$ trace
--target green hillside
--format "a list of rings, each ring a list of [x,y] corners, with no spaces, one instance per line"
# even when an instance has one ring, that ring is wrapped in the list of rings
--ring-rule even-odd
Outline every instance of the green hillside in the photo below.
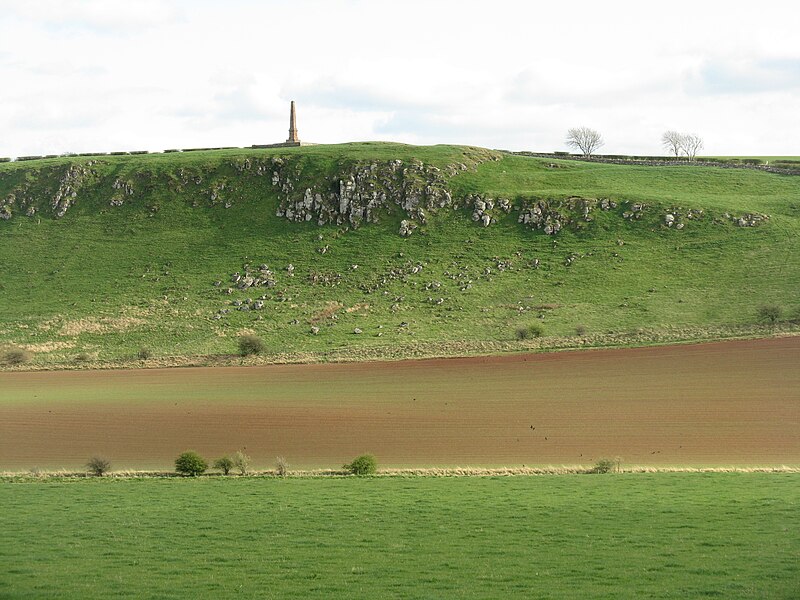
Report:
[[[144,364],[211,363],[235,352],[237,335],[251,331],[265,339],[269,360],[357,359],[487,352],[532,348],[654,342],[765,333],[794,329],[800,305],[800,178],[741,169],[625,166],[521,157],[468,147],[365,143],[294,148],[226,150],[127,156],[70,157],[0,164],[0,346],[27,348],[31,366],[119,365],[132,363],[141,347],[153,354]],[[781,306],[784,321],[775,326],[758,325],[757,308],[769,304]],[[544,337],[517,341],[516,329],[539,324]]]

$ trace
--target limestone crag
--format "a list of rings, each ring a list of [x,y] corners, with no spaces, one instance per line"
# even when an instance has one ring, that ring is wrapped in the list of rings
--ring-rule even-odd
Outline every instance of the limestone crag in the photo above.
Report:
[[[62,218],[77,201],[120,207],[136,198],[152,217],[168,197],[177,196],[195,208],[231,208],[236,201],[251,205],[252,210],[263,210],[264,203],[281,218],[297,223],[340,226],[340,233],[388,218],[400,223],[398,233],[404,237],[424,233],[430,217],[441,211],[464,210],[480,228],[511,221],[507,216],[515,210],[517,223],[553,236],[567,228],[580,230],[606,212],[623,219],[674,231],[684,229],[690,222],[706,218],[704,211],[647,200],[639,201],[581,197],[549,198],[521,195],[509,199],[484,193],[453,191],[459,188],[452,179],[484,162],[501,158],[497,153],[465,155],[464,162],[439,167],[414,159],[316,161],[300,155],[257,155],[226,158],[216,163],[189,163],[170,170],[139,166],[110,170],[109,159],[78,159],[56,165],[30,166],[21,178],[18,171],[0,170],[0,185],[5,183],[0,201],[0,221],[8,221],[20,215]],[[749,212],[742,214],[709,214],[712,224],[736,227],[755,227],[768,223],[769,215]],[[325,255],[331,246],[321,244],[317,251]],[[320,284],[333,285],[334,279],[321,277]],[[293,266],[285,267],[289,277],[293,276]]]
[[[356,228],[365,223],[378,222],[382,213],[388,213],[399,207],[404,218],[400,232],[402,236],[410,235],[418,226],[426,223],[428,212],[456,206],[447,184],[447,179],[437,167],[414,160],[406,163],[400,160],[392,160],[384,162],[357,163],[326,181],[324,189],[318,182],[303,183],[303,177],[284,164],[276,164],[271,177],[272,185],[278,188],[281,199],[276,215],[297,222],[315,221],[320,226],[328,224],[347,225]]]
[[[132,182],[118,178],[112,183],[112,187],[115,191],[110,201],[110,205],[115,207],[123,205],[125,199],[133,195],[134,191]]]
[[[593,210],[609,211],[617,208],[617,203],[608,199],[600,199],[577,197],[571,197],[562,200],[556,199],[544,199],[523,201],[520,210],[518,221],[535,229],[541,230],[548,235],[555,235],[565,227],[578,221],[589,222],[594,221]]]
[[[59,186],[54,196],[51,201],[51,206],[57,219],[63,217],[75,201],[78,195],[80,188],[96,173],[89,168],[93,161],[89,161],[86,165],[79,163],[74,163],[69,166],[59,182]]]
[[[496,223],[500,214],[507,214],[511,212],[512,208],[511,202],[506,198],[501,198],[495,199],[478,194],[469,194],[466,198],[466,204],[473,209],[472,216],[472,220],[479,223],[484,227]]]

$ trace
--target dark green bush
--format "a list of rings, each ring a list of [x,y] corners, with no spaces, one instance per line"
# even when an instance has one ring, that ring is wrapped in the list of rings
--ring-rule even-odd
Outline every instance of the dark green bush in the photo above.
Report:
[[[759,320],[772,324],[774,324],[782,318],[782,310],[780,306],[772,304],[768,305],[763,305],[759,307],[757,312]]]
[[[252,334],[246,334],[239,337],[238,340],[239,354],[244,357],[245,356],[253,355],[262,353],[265,349],[265,345],[262,339]]]
[[[577,336],[583,337],[587,334],[587,330],[586,326],[582,325],[577,325],[575,328],[575,332]]]
[[[188,476],[198,476],[207,470],[208,466],[207,462],[198,454],[192,451],[188,451],[181,454],[175,461],[175,470],[180,474]]]
[[[18,365],[26,363],[30,361],[32,357],[31,353],[22,348],[13,347],[6,350],[3,356],[3,361],[7,364],[14,365]]]
[[[214,468],[222,471],[224,475],[228,475],[235,465],[233,460],[229,456],[225,456],[220,458],[215,461],[213,466]]]
[[[544,331],[542,326],[538,324],[533,324],[517,328],[516,333],[516,337],[518,340],[522,340],[541,337],[543,335]]]
[[[350,463],[343,466],[344,470],[354,475],[370,475],[376,473],[377,469],[377,463],[375,457],[370,454],[365,454],[357,457]]]
[[[152,350],[146,347],[142,347],[138,350],[137,355],[138,359],[142,360],[146,360],[152,357]]]

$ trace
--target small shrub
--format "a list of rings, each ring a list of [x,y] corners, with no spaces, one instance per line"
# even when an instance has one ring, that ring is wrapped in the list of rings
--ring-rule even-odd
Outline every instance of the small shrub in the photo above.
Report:
[[[533,324],[526,326],[517,328],[516,333],[516,338],[519,340],[523,340],[533,338],[537,338],[542,336],[544,331],[541,325],[537,324]]]
[[[6,350],[3,357],[4,362],[11,365],[18,365],[26,363],[30,361],[32,357],[30,352],[22,348],[17,347],[13,347]]]
[[[239,353],[242,357],[246,356],[259,354],[265,351],[265,345],[262,339],[252,334],[246,334],[239,337],[238,340]]]
[[[241,475],[246,475],[249,471],[250,464],[251,460],[249,456],[245,454],[240,450],[234,454],[232,458],[233,466],[238,470]]]
[[[180,474],[188,476],[198,476],[207,470],[208,466],[207,462],[198,454],[192,451],[188,451],[181,454],[175,461],[175,470]]]
[[[343,466],[344,470],[354,475],[370,475],[376,473],[377,469],[377,463],[375,457],[370,454],[365,454],[355,458],[352,462]]]
[[[88,461],[86,465],[87,470],[94,476],[101,477],[109,471],[111,467],[110,461],[104,458],[95,456]]]
[[[89,354],[85,353],[81,353],[77,355],[76,355],[73,360],[77,363],[86,363],[91,361],[91,358]]]
[[[152,352],[150,348],[145,347],[141,347],[138,351],[137,354],[137,358],[140,360],[147,360],[152,357]]]
[[[276,474],[281,477],[285,477],[288,473],[289,465],[288,461],[283,457],[276,457]]]
[[[759,320],[772,324],[774,324],[782,318],[782,310],[780,306],[776,305],[763,305],[758,308],[757,314],[758,314]]]
[[[582,325],[577,325],[575,328],[575,332],[577,336],[582,337],[583,337],[587,334],[587,330],[586,326]]]
[[[215,461],[213,466],[214,468],[222,471],[224,475],[228,475],[235,465],[233,460],[229,456],[225,456],[220,458]]]
[[[616,461],[606,458],[601,458],[597,462],[592,470],[593,473],[602,474],[606,474],[614,471],[617,465]]]

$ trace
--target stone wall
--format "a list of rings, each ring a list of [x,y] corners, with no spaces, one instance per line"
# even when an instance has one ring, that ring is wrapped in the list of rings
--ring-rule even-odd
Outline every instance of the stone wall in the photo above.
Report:
[[[555,153],[539,153],[523,151],[509,152],[509,154],[559,160],[570,160],[611,164],[649,166],[659,167],[676,166],[709,167],[716,167],[730,169],[745,169],[756,170],[786,175],[800,175],[800,168],[796,169],[770,166],[765,164],[753,164],[703,160],[697,160],[691,161],[684,159],[635,158],[600,156],[585,157],[578,155]]]

